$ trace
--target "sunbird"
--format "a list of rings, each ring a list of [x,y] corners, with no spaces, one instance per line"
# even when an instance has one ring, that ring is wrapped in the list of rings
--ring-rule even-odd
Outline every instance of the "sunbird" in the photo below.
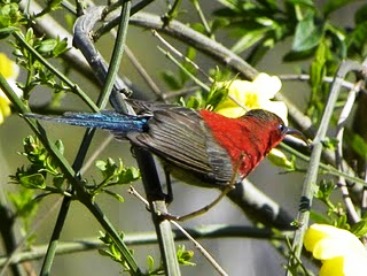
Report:
[[[155,102],[137,101],[128,101],[139,115],[128,115],[110,111],[104,111],[100,113],[86,113],[68,112],[61,116],[47,116],[36,114],[26,114],[27,117],[84,127],[105,129],[113,132],[118,139],[127,139],[135,146],[142,147],[160,158],[164,165],[173,176],[188,183],[201,186],[221,188],[232,183],[234,174],[241,180],[257,167],[261,160],[289,134],[296,136],[306,141],[302,133],[296,130],[287,127],[282,120],[272,112],[261,109],[254,109],[247,112],[244,116],[237,118],[229,118],[205,109],[199,110]]]

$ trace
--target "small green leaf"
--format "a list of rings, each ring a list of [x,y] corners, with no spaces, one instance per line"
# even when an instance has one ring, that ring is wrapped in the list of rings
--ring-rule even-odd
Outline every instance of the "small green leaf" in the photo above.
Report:
[[[5,28],[1,28],[0,31],[0,39],[4,39],[5,38],[14,32],[18,30],[19,30],[19,28],[13,27],[7,27]],[[1,21],[1,17],[0,19]]]
[[[65,179],[63,175],[57,175],[59,176],[55,176],[53,179],[53,185],[57,188],[61,189],[61,188],[63,184]]]
[[[269,28],[260,28],[262,29],[258,29],[248,32],[237,41],[234,46],[232,46],[231,50],[236,53],[240,53],[246,50],[258,42],[265,37],[266,34],[269,30]]]
[[[64,150],[65,150],[63,143],[59,138],[57,141],[56,139],[55,145],[58,150],[62,156],[64,154]]]
[[[49,6],[51,10],[55,10],[62,7],[61,6],[60,4],[62,3],[62,0],[49,0],[48,3]]]
[[[331,221],[329,217],[319,213],[313,210],[310,210],[310,217],[313,222],[321,224],[331,224],[332,221]]]
[[[170,71],[165,71],[163,72],[162,73],[162,77],[165,82],[169,87],[169,88],[173,90],[177,90],[182,88],[180,81],[179,81],[174,73]]]
[[[190,250],[186,250],[186,247],[183,245],[179,245],[177,251],[177,257],[179,264],[189,266],[195,266],[196,264],[190,261],[192,260],[194,256],[194,252]]]
[[[27,188],[45,189],[46,188],[46,184],[44,176],[40,173],[35,173],[37,174],[25,175],[24,175],[19,178],[20,184]]]
[[[356,134],[352,137],[351,145],[353,149],[360,157],[365,159],[366,161],[367,159],[367,144],[366,142],[360,135]]]
[[[47,54],[53,51],[55,48],[57,44],[57,41],[54,39],[47,39],[42,41],[41,41],[40,45],[37,48],[38,52],[40,52],[42,54]]]
[[[311,0],[288,0],[285,2],[295,5],[303,7],[312,8],[310,9],[316,10],[315,3],[315,1]]]
[[[121,184],[129,184],[134,181],[135,181],[140,178],[140,172],[137,168],[133,167],[129,168],[127,168],[119,174],[118,179],[118,183]]]
[[[303,20],[298,23],[296,29],[295,35],[292,47],[292,51],[300,52],[309,50],[317,46],[322,39],[324,26],[323,23],[320,22],[316,24],[314,16],[310,15]]]
[[[321,142],[324,147],[330,150],[334,150],[333,151],[336,149],[339,142],[336,138],[327,137]]]
[[[122,203],[124,202],[124,198],[119,194],[115,192],[113,192],[109,190],[104,190],[105,193],[111,196],[116,199],[120,202]]]
[[[147,256],[147,261],[148,271],[153,271],[155,266],[155,262],[153,257],[150,255]]]
[[[57,44],[53,50],[53,56],[56,57],[62,54],[68,50],[67,45],[68,47],[68,43],[66,38],[62,39],[61,42],[58,38],[58,42]]]
[[[355,14],[354,20],[355,22],[355,24],[362,24],[366,22],[367,14],[367,4],[363,5],[364,6],[359,7]]]

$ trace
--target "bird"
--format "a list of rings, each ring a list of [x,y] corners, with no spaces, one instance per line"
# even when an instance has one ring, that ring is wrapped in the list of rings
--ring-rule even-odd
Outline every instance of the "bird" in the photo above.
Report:
[[[206,109],[197,110],[175,105],[155,102],[128,100],[138,115],[129,115],[111,111],[103,111],[99,113],[68,112],[60,116],[50,116],[31,113],[25,115],[26,117],[84,127],[104,129],[112,132],[116,138],[128,140],[135,146],[140,147],[154,154],[162,161],[164,166],[172,176],[183,181],[198,186],[222,188],[232,183],[235,174],[240,181],[255,169],[268,153],[282,141],[286,135],[293,135],[305,140],[303,134],[297,130],[287,127],[279,116],[269,111],[261,109],[251,109],[240,118],[229,118]]]

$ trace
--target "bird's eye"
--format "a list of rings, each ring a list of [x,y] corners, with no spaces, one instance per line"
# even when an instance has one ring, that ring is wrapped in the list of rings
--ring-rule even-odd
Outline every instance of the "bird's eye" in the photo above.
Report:
[[[285,125],[281,124],[278,126],[278,128],[283,134],[287,129],[287,127]]]

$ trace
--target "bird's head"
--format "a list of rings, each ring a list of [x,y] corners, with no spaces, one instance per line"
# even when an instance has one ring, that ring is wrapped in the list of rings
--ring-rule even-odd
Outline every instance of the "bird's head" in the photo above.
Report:
[[[260,132],[259,135],[264,135],[264,138],[268,140],[268,147],[272,148],[276,146],[283,140],[286,135],[291,135],[303,141],[308,145],[309,144],[306,138],[303,133],[295,129],[290,128],[286,126],[281,118],[275,114],[269,111],[261,109],[254,109],[247,112],[244,116],[249,119],[252,119],[257,122],[258,130]]]

